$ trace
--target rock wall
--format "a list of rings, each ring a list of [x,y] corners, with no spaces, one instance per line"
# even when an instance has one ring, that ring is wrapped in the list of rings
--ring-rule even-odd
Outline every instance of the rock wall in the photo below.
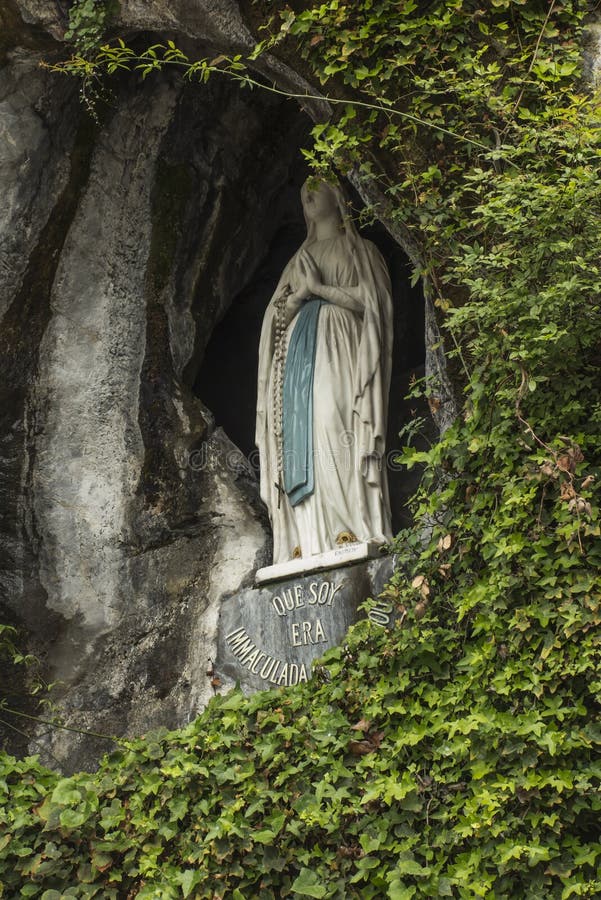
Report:
[[[39,68],[40,53],[11,49],[0,72],[1,180],[5,199],[0,224],[0,330],[2,381],[0,460],[0,577],[2,619],[24,627],[31,649],[41,657],[66,724],[106,734],[140,733],[158,725],[175,726],[195,716],[215,690],[210,683],[220,597],[250,582],[253,571],[269,557],[269,532],[252,470],[191,389],[211,330],[261,261],[298,188],[293,171],[308,123],[295,106],[216,81],[202,91],[165,78],[143,84],[125,78],[96,126],[79,103],[75,84]],[[40,726],[29,747],[66,770],[90,766],[110,742]]]
[[[31,551],[29,458],[35,452],[30,438],[35,428],[28,403],[39,358],[39,345],[51,315],[50,292],[64,238],[75,213],[80,179],[84,180],[89,156],[89,132],[78,135],[79,118],[74,86],[62,81],[59,85],[39,68],[37,56],[15,51],[11,63],[0,70],[0,176],[4,201],[0,221],[0,406],[2,421],[0,444],[0,589],[5,597],[12,598],[26,620],[36,620],[40,596],[32,570],[36,560]],[[75,115],[62,113],[75,110]]]
[[[601,86],[601,13],[598,12],[590,16],[584,38],[584,73],[588,82],[598,91]]]

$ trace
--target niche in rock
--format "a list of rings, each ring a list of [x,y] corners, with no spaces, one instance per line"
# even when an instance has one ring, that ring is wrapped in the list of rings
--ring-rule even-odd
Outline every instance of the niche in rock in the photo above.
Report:
[[[242,451],[258,475],[258,453],[254,443],[259,339],[264,312],[284,266],[302,242],[306,233],[299,194],[300,186],[308,173],[300,160],[300,151],[289,181],[286,200],[274,216],[274,209],[257,210],[258,217],[269,216],[273,227],[273,239],[257,254],[255,270],[241,286],[230,307],[213,330],[195,380],[194,390],[215,416],[216,423]],[[412,381],[423,377],[425,354],[423,293],[420,286],[410,286],[411,267],[407,256],[380,223],[361,228],[362,235],[375,243],[387,262],[392,282],[394,313],[393,364],[388,417],[387,463],[394,532],[409,524],[410,518],[406,503],[417,487],[418,474],[401,469],[395,460],[403,442],[399,438],[400,430],[416,417],[428,414],[418,402],[405,400]],[[357,197],[353,196],[355,209],[361,209]]]

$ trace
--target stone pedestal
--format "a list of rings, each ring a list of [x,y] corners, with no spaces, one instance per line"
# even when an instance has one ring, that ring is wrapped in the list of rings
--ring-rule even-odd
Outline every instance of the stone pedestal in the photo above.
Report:
[[[307,558],[294,559],[286,562],[262,568],[257,571],[254,582],[259,585],[277,581],[295,576],[299,577],[313,573],[325,571],[374,558],[380,558],[382,545],[371,542],[354,542],[340,546],[335,549]]]
[[[222,603],[218,634],[218,652],[215,670],[221,680],[238,682],[243,689],[249,691],[293,685],[310,679],[314,661],[326,651],[342,642],[349,627],[359,618],[358,607],[366,598],[377,596],[392,573],[392,561],[389,557],[381,557],[346,566],[304,573],[300,576],[285,578],[235,593]]]

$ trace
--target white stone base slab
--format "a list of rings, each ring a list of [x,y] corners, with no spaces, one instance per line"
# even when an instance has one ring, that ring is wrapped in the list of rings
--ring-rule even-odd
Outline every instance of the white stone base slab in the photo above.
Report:
[[[287,562],[262,568],[257,571],[254,582],[259,585],[295,576],[302,576],[314,572],[332,569],[373,558],[381,557],[383,545],[372,541],[345,544],[331,551],[304,558],[294,559]]]

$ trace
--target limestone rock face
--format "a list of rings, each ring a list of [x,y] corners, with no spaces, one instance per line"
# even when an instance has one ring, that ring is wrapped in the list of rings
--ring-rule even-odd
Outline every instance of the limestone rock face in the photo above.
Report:
[[[601,85],[601,12],[595,14],[591,15],[584,36],[584,72],[587,79],[597,90]]]
[[[137,30],[175,31],[179,34],[186,35],[222,45],[252,44],[252,36],[245,23],[236,0],[123,0],[119,3],[118,26]],[[41,26],[57,39],[61,39],[68,24],[68,3],[49,3],[45,0],[16,0],[16,4],[25,22]]]
[[[0,177],[3,199],[0,221],[0,416],[0,560],[1,618],[22,627],[49,680],[60,682],[53,693],[67,724],[105,734],[141,733],[159,725],[175,727],[197,714],[214,692],[211,680],[220,597],[251,583],[253,571],[269,559],[269,529],[256,486],[256,473],[202,404],[202,389],[192,390],[211,331],[261,262],[289,206],[299,145],[308,126],[295,106],[216,81],[201,90],[166,78],[143,84],[124,82],[95,125],[79,102],[76,84],[39,68],[39,55],[15,48],[0,71]],[[39,726],[29,749],[67,770],[91,766],[111,742]],[[48,4],[22,3],[23,15],[60,37],[60,24],[48,17]]]
[[[27,396],[31,389],[39,344],[50,315],[50,287],[58,258],[46,249],[60,247],[74,211],[72,166],[77,120],[61,114],[75,102],[74,85],[54,83],[39,67],[37,56],[18,51],[0,71],[0,178],[3,200],[0,219],[0,414],[3,420],[0,438],[0,589],[3,595],[17,600],[29,592],[29,571],[26,505],[25,498],[29,424],[26,414]]]

